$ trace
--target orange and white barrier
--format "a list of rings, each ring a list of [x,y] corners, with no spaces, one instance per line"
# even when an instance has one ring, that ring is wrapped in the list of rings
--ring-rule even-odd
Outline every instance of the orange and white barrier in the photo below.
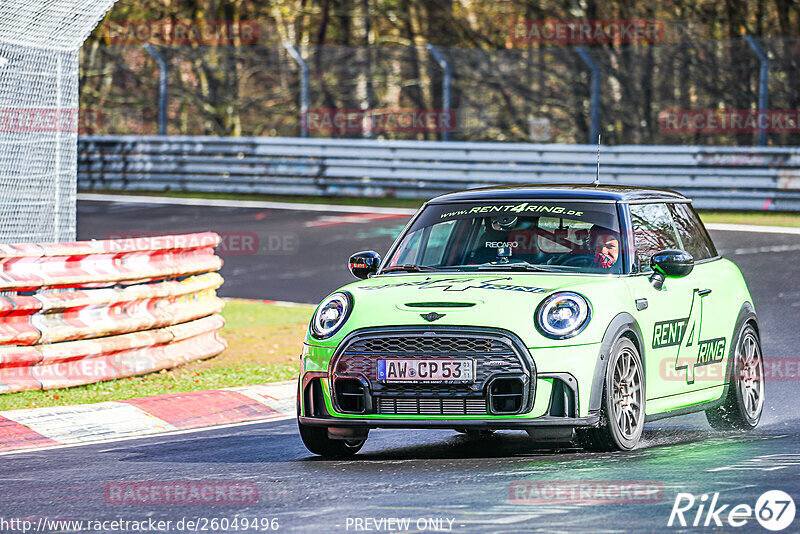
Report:
[[[224,323],[220,313],[224,304],[215,294],[223,279],[216,272],[223,262],[213,251],[221,239],[214,232],[174,236],[50,244],[0,245],[0,291],[8,293],[0,297],[0,392],[66,387],[147,373],[214,356],[227,346],[218,334]],[[53,288],[74,288],[66,291],[42,292]],[[18,294],[37,290],[34,294]]]

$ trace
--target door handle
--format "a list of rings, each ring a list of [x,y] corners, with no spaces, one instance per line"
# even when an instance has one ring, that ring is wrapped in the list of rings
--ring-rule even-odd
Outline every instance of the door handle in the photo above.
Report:
[[[703,297],[709,295],[712,291],[712,289],[701,289],[703,290],[698,290],[698,292],[699,296]]]

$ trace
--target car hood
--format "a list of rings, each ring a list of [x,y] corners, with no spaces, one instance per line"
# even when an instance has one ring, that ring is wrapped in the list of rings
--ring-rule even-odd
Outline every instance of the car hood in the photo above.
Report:
[[[441,325],[499,328],[514,332],[530,347],[599,342],[611,317],[617,314],[624,305],[620,297],[630,294],[621,277],[602,275],[574,275],[559,273],[496,273],[421,273],[381,276],[356,282],[342,288],[353,296],[354,306],[346,325],[328,341],[335,344],[350,332],[363,328],[387,326],[420,326],[433,327]],[[592,320],[584,332],[568,340],[551,340],[538,333],[533,322],[534,312],[541,301],[553,293],[567,290],[581,293],[588,299],[592,308]]]

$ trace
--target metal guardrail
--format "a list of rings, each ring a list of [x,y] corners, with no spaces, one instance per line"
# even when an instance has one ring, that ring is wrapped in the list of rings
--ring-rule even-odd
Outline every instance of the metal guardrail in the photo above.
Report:
[[[308,195],[426,198],[446,192],[496,184],[562,183],[568,184],[591,183],[595,177],[596,145],[400,141],[264,137],[247,138],[128,136],[83,137],[79,142],[78,183],[81,190],[174,191]],[[800,148],[783,148],[696,146],[617,146],[603,148],[601,158],[601,183],[671,188],[694,198],[697,208],[716,209],[800,211]]]

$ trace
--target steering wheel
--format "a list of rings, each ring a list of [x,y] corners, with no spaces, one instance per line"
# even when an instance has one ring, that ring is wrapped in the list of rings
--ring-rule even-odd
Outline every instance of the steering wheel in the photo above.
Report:
[[[591,256],[583,255],[571,255],[563,261],[558,264],[565,266],[584,267],[589,267],[594,266],[594,260]]]

